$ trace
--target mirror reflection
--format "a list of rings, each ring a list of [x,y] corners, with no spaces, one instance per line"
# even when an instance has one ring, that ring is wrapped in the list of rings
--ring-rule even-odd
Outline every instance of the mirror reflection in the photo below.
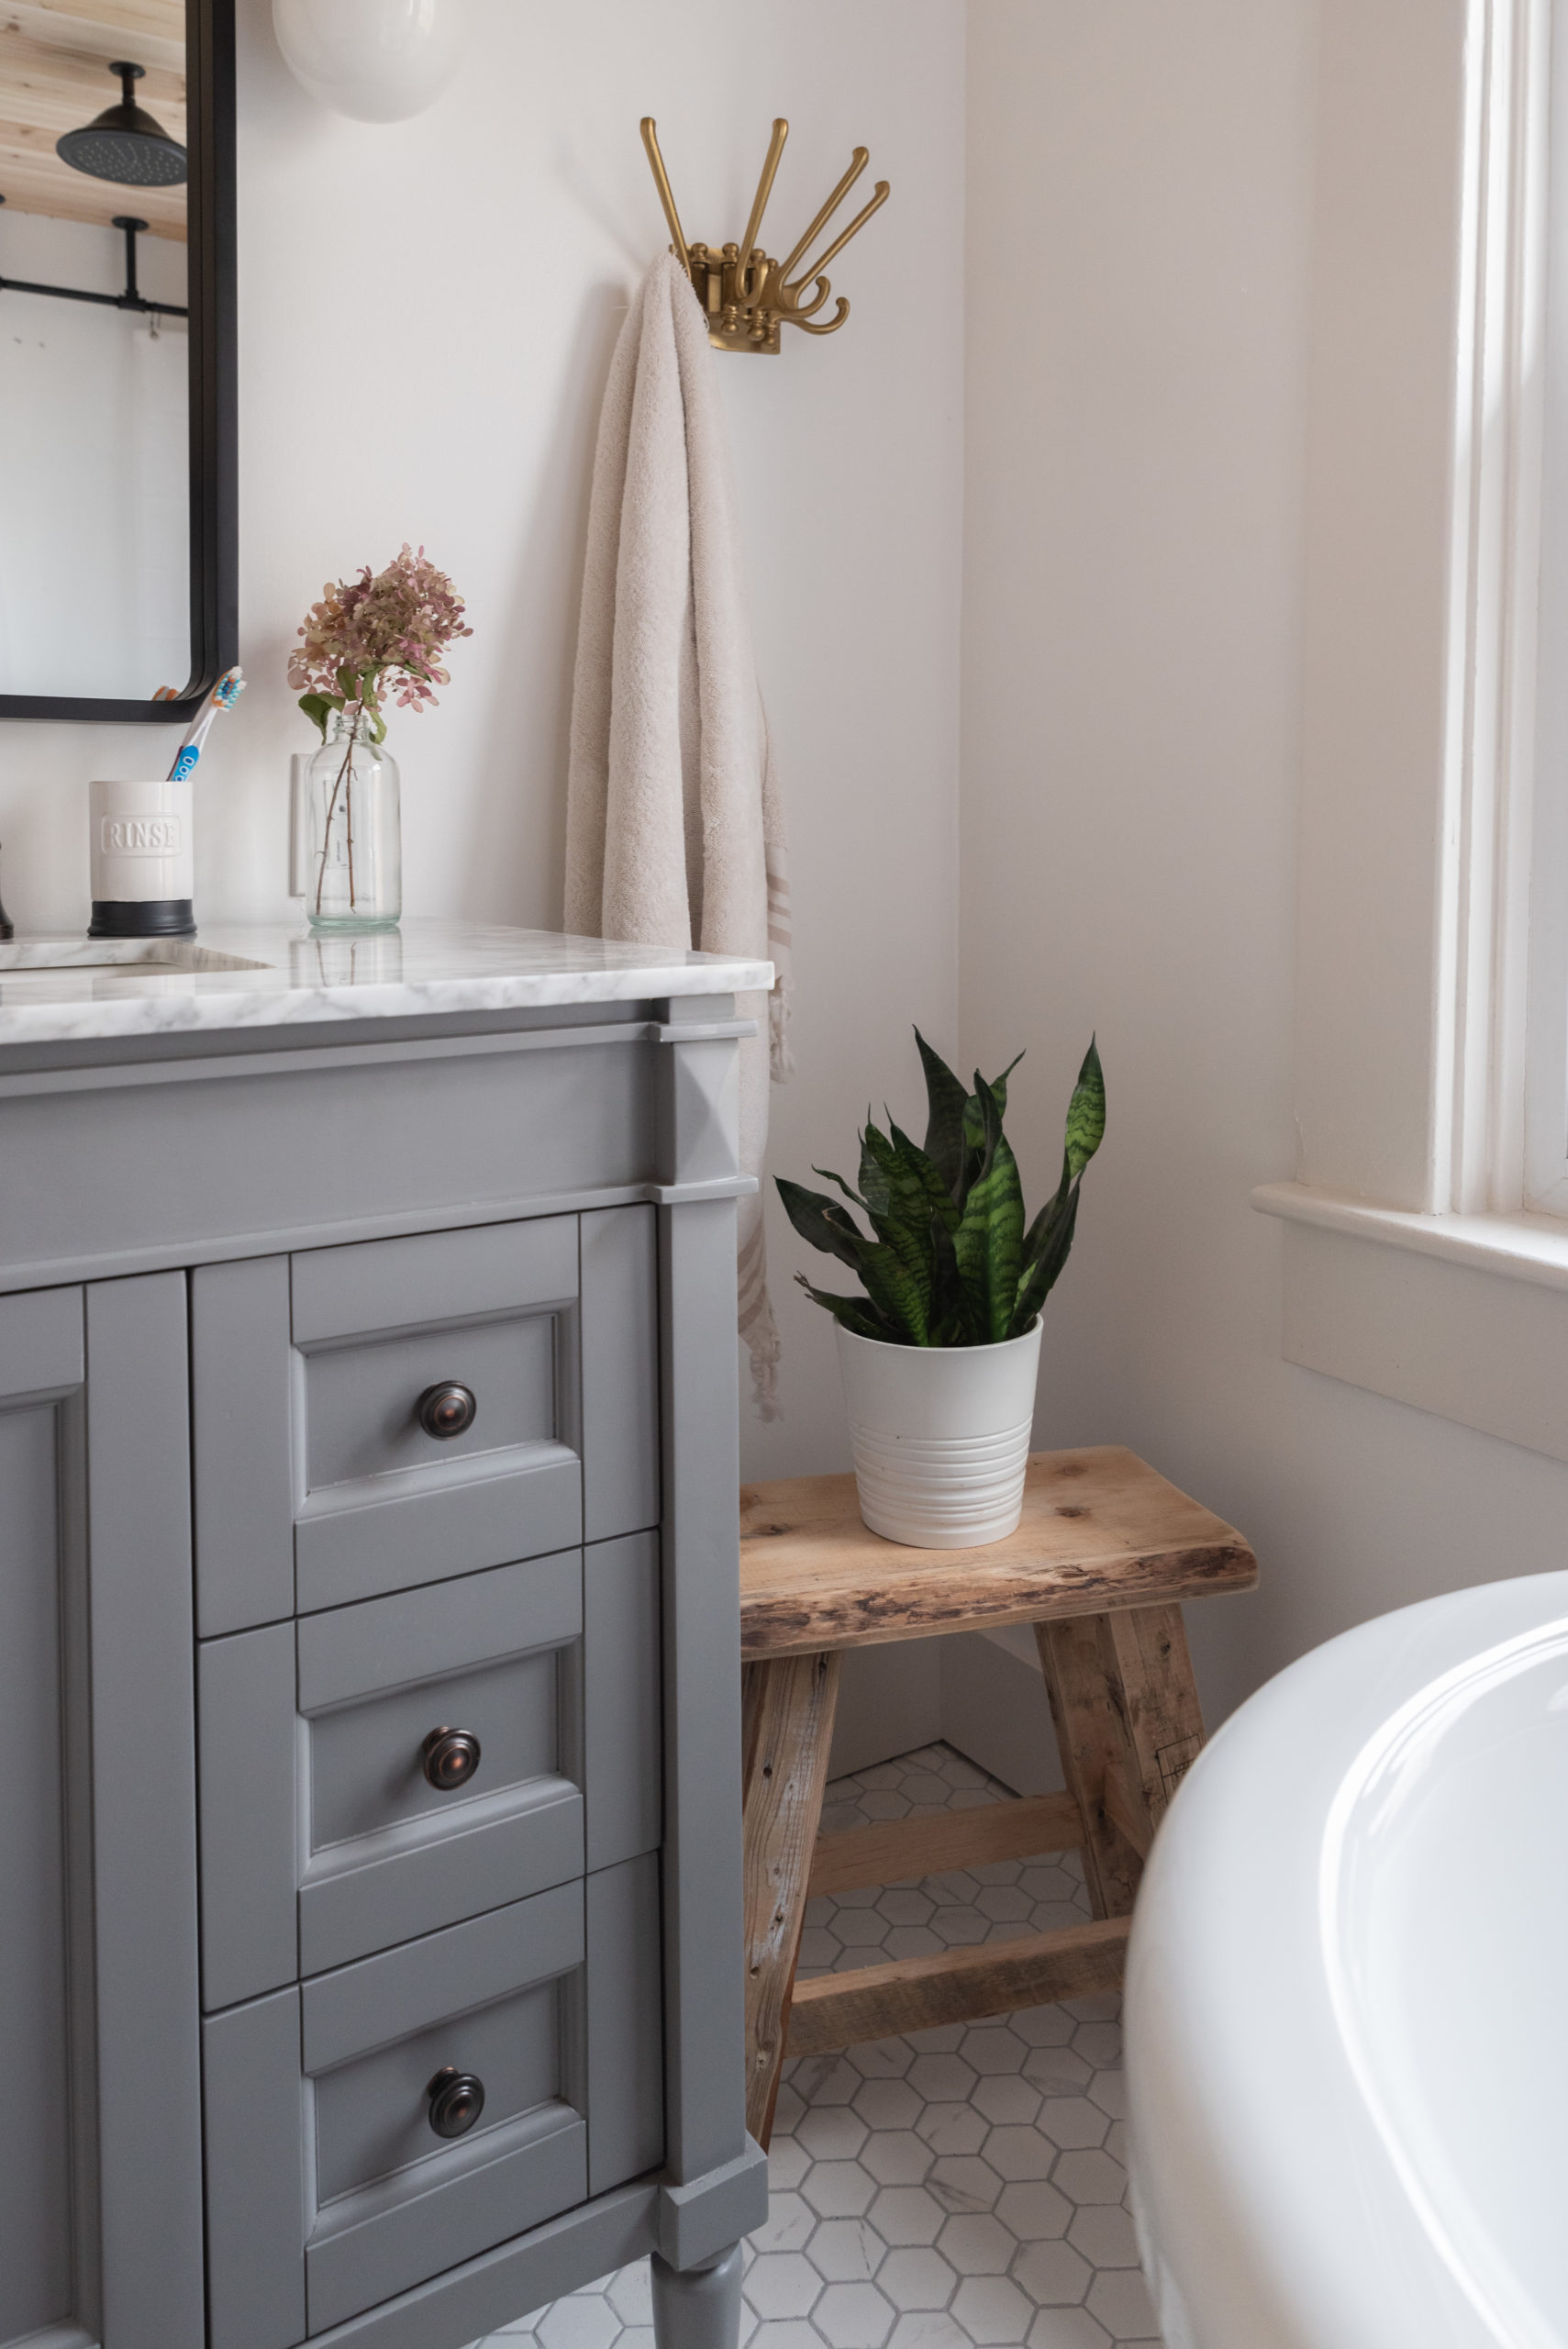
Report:
[[[0,16],[0,694],[149,699],[183,691],[191,667],[189,503],[185,0],[8,0]]]

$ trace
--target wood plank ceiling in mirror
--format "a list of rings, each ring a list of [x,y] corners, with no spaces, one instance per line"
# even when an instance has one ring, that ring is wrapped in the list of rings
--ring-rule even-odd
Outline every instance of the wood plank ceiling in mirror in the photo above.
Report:
[[[116,184],[72,169],[54,151],[61,134],[79,128],[120,98],[120,86],[110,62],[128,60],[144,67],[134,97],[175,140],[186,145],[185,0],[76,0],[68,7],[50,0],[0,0],[0,191],[6,210],[107,226],[132,208],[153,236],[183,242],[186,236],[186,187]]]

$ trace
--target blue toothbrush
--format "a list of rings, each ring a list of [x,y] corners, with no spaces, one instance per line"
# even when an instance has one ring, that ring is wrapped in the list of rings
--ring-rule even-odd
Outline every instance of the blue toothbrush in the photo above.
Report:
[[[198,763],[207,733],[219,710],[231,708],[244,689],[245,682],[240,669],[237,664],[217,682],[189,728],[170,771],[169,781],[181,781],[193,771]]]

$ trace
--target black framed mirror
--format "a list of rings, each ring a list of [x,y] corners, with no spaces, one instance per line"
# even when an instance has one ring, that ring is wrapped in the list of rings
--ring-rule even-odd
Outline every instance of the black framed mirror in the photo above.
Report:
[[[234,0],[72,0],[68,15],[43,0],[8,0],[0,31],[0,442],[8,453],[0,473],[0,718],[166,723],[186,719],[236,655],[237,584]]]

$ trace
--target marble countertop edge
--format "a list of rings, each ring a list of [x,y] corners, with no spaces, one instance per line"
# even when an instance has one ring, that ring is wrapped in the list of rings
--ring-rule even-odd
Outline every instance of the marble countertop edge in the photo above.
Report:
[[[0,952],[0,1046],[336,1023],[767,991],[774,980],[772,963],[469,923],[411,919],[395,931],[321,937],[284,926],[204,925],[195,942],[19,939]]]

